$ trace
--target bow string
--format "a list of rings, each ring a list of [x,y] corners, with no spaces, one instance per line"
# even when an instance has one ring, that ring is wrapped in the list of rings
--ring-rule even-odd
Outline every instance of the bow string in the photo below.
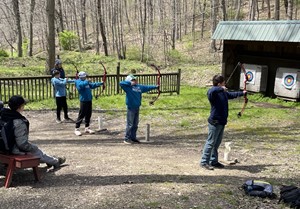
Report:
[[[158,72],[157,77],[157,83],[156,83],[158,87],[157,90],[158,91],[157,95],[153,100],[149,102],[149,105],[154,105],[155,101],[159,98],[161,92],[160,90],[160,86],[161,76],[160,69],[154,64],[149,65],[152,67]]]
[[[246,91],[247,89],[246,90],[248,78],[247,73],[243,65],[244,64],[238,63],[241,68],[241,69],[244,74],[244,86],[243,91]],[[241,110],[238,114],[238,117],[241,117],[244,112],[248,102],[247,93],[245,93],[244,96],[244,102]]]

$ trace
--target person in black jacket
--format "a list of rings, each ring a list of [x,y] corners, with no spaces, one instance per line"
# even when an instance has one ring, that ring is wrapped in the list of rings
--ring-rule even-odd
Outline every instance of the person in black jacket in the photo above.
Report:
[[[26,103],[25,99],[21,96],[16,95],[11,97],[8,102],[9,109],[4,107],[0,112],[1,120],[5,121],[9,123],[10,121],[11,127],[7,129],[7,137],[5,137],[7,141],[13,141],[14,143],[11,150],[11,154],[21,155],[25,155],[26,153],[30,153],[40,158],[40,163],[46,163],[49,167],[53,166],[55,168],[59,167],[66,161],[66,157],[56,157],[48,155],[41,150],[36,145],[29,142],[29,122],[21,113],[24,109]]]
[[[229,92],[226,90],[224,77],[221,75],[215,75],[213,78],[213,87],[209,90],[207,94],[211,107],[210,115],[208,119],[208,137],[204,146],[203,151],[202,157],[200,161],[200,166],[206,169],[211,170],[215,168],[224,168],[224,165],[218,161],[218,149],[222,141],[225,125],[227,124],[228,112],[228,100],[236,98],[242,96],[247,93],[246,91],[240,92]]]

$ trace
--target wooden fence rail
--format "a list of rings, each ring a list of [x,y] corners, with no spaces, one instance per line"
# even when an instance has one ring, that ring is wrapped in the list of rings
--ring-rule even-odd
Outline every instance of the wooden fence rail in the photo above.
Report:
[[[45,75],[46,76],[22,77],[12,77],[0,78],[0,101],[7,103],[9,99],[12,95],[22,95],[30,101],[38,101],[46,99],[53,98],[54,94],[53,88],[51,82],[51,76]],[[122,94],[124,93],[120,87],[119,82],[125,79],[127,75],[121,74],[117,72],[117,74],[108,74],[106,81],[106,88],[102,93],[102,88],[97,88],[92,91],[94,96],[99,95],[111,95]],[[160,87],[161,93],[175,93],[180,94],[180,83],[181,71],[179,68],[178,72],[170,73],[165,73],[161,74],[161,85]],[[138,74],[134,76],[136,76],[140,84],[149,85],[156,85],[157,78],[157,74]],[[75,87],[72,83],[67,85],[68,91],[68,95],[74,97],[78,97],[78,93],[75,89]],[[93,82],[97,82],[102,81],[103,75],[92,75],[88,78]],[[67,76],[71,79],[75,79],[75,76]],[[148,93],[156,93],[158,90],[154,90]]]

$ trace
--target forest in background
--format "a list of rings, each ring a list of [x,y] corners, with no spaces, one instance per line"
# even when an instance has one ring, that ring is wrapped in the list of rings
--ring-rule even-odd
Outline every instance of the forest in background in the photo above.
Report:
[[[212,54],[222,47],[220,43],[210,39],[219,21],[234,20],[286,20],[299,19],[298,9],[300,0],[252,0],[248,1],[238,0],[127,0],[30,0],[2,0],[0,4],[0,15],[1,21],[0,34],[0,55],[5,54],[11,57],[42,56],[47,60],[49,69],[53,65],[55,56],[59,55],[61,51],[66,50],[82,52],[87,51],[106,56],[113,56],[119,59],[126,59],[144,62],[156,61],[164,65],[172,65],[173,60],[184,62],[206,63],[209,59],[205,59],[205,54],[210,53]]]

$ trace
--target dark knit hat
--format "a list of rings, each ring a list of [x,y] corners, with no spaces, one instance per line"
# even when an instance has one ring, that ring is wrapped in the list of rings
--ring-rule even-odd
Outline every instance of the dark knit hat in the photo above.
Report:
[[[8,104],[9,108],[12,110],[16,110],[22,105],[27,103],[29,101],[23,98],[23,97],[19,95],[14,95],[16,96],[13,96],[9,99]]]

